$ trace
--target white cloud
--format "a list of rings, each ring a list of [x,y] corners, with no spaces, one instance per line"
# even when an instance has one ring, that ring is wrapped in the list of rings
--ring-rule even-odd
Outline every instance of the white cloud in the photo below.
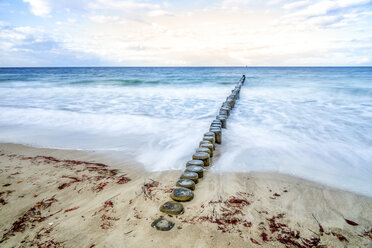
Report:
[[[340,10],[353,7],[357,7],[368,3],[372,1],[368,0],[332,0],[334,1],[326,0],[321,0],[309,5],[305,8],[294,13],[290,16],[296,16],[309,17],[314,16],[325,15],[330,12],[333,11]]]
[[[8,25],[0,27],[0,55],[5,53],[18,52],[28,52],[32,51],[32,47],[33,45],[47,41],[47,37],[44,31],[40,29],[27,26],[15,27]]]
[[[63,38],[62,44],[67,49],[81,53],[92,54],[112,63],[122,65],[231,65],[254,64],[268,65],[272,64],[285,64],[290,59],[310,57],[314,55],[323,56],[335,46],[326,32],[298,31],[285,27],[274,27],[265,22],[258,20],[254,17],[248,17],[244,14],[231,13],[227,15],[222,12],[194,12],[193,16],[183,15],[156,17],[156,22],[149,19],[144,23],[127,20],[127,23],[121,23],[118,17],[95,16],[95,21],[110,22],[109,26],[101,26],[93,25],[76,31],[78,35],[73,35]]]
[[[164,10],[158,9],[159,10],[154,10],[147,12],[147,15],[151,17],[162,16],[166,15],[170,15],[170,13]]]
[[[300,24],[304,27],[308,28],[315,27],[313,28],[319,27],[323,28],[328,27],[344,27],[348,25],[355,24],[354,22],[362,18],[363,16],[367,15],[365,10],[372,7],[367,4],[372,2],[371,0],[324,0],[312,1],[302,0],[300,1],[294,1],[283,6],[283,9],[288,10],[287,14],[280,18],[279,23],[296,25]]]
[[[62,9],[66,10],[66,12],[71,12],[72,9],[78,10],[86,12],[90,12],[99,10],[114,11],[123,11],[124,13],[128,13],[140,15],[144,16],[144,11],[148,12],[149,16],[156,16],[168,14],[165,10],[163,10],[161,5],[151,3],[145,0],[78,0],[80,1],[72,0],[22,0],[30,5],[30,10],[34,15],[44,17],[50,15],[53,10]],[[168,6],[165,3],[164,6]]]
[[[123,19],[118,16],[114,16],[100,15],[91,15],[93,16],[89,16],[89,19],[94,22],[96,23],[103,24],[111,23],[120,21],[121,20]]]
[[[140,1],[126,0],[94,0],[96,1],[91,1],[88,6],[89,8],[96,9],[104,9],[121,10],[128,11],[132,10],[147,9],[152,10],[156,9],[160,9],[160,5],[148,3],[149,2]]]
[[[308,5],[310,2],[307,0],[303,1],[297,1],[285,4],[283,7],[285,9],[290,9],[288,10],[294,9]]]
[[[232,10],[237,11],[248,8],[254,4],[255,4],[255,1],[249,0],[224,0],[219,4],[219,8],[223,9],[224,10]]]
[[[156,23],[153,23],[151,24],[154,29],[154,30],[164,33],[168,31],[168,30],[169,29],[164,26],[160,25]]]
[[[0,21],[0,28],[5,27],[3,26],[9,25],[9,24],[1,20]]]
[[[51,8],[50,4],[48,0],[22,0],[25,2],[30,4],[31,10],[31,11],[34,15],[43,17],[48,16],[51,12]]]
[[[271,5],[275,5],[280,3],[284,1],[285,0],[272,0],[270,1],[266,4],[270,6]]]
[[[343,62],[337,59],[346,58],[343,64],[354,63],[358,61],[371,61],[372,46],[351,41],[338,41],[335,37],[347,36],[351,38],[361,38],[356,30],[360,29],[367,33],[372,31],[359,23],[362,16],[368,15],[368,8],[361,8],[368,1],[362,0],[349,1],[345,0],[319,0],[315,1],[303,0],[296,1],[274,0],[282,6],[271,5],[269,14],[265,14],[262,2],[250,0],[241,1],[235,0],[224,0],[220,6],[216,4],[200,10],[175,11],[170,15],[164,4],[156,4],[146,0],[106,0],[77,1],[69,0],[49,0],[49,9],[71,9],[71,13],[66,13],[66,20],[58,20],[59,27],[48,31],[48,37],[35,37],[35,31],[26,27],[0,32],[1,45],[13,49],[21,49],[24,43],[48,40],[58,41],[58,52],[70,51],[70,54],[79,54],[79,58],[90,57],[99,58],[111,65],[280,65],[314,65],[325,64],[332,65]],[[82,16],[76,15],[76,8],[84,8]],[[350,22],[356,23],[352,28]],[[253,11],[248,14],[247,9]]]

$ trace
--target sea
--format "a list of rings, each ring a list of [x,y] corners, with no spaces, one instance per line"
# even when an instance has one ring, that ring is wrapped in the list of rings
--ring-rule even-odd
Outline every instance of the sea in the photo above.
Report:
[[[372,197],[372,67],[113,67],[69,68],[0,68],[0,142],[23,144],[35,147],[84,150],[115,154],[116,157],[131,157],[150,171],[181,170],[190,159],[221,105],[242,76],[246,74],[246,81],[241,91],[240,98],[230,116],[222,137],[221,156],[215,160],[211,170],[217,172],[276,172],[291,175],[368,196]]]

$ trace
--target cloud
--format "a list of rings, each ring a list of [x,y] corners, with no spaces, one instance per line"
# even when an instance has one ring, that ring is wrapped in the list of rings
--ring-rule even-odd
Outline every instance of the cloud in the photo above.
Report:
[[[334,12],[343,10],[348,11],[349,9],[347,8],[359,7],[366,4],[372,2],[369,0],[338,0],[334,1],[326,0],[322,0],[315,3],[309,5],[305,8],[296,12],[291,15],[294,16],[299,16],[308,17],[324,15]]]
[[[257,20],[255,16],[248,17],[244,14],[216,12],[194,12],[192,16],[184,15],[152,17],[145,22],[137,22],[129,20],[122,22],[118,16],[97,16],[93,17],[94,22],[109,23],[109,25],[98,25],[84,26],[73,35],[59,40],[61,44],[65,49],[99,57],[116,65],[243,65],[283,65],[298,58],[306,59],[315,55],[319,57],[319,61],[323,61],[323,56],[325,56],[337,46],[326,32],[309,30],[300,31],[292,29],[287,26],[272,26],[265,22]]]
[[[271,0],[266,4],[270,6],[271,5],[276,5],[283,2],[284,1],[286,0]]]
[[[121,17],[117,16],[99,15],[93,15],[88,18],[93,22],[97,23],[102,24],[114,23],[119,21],[123,21],[123,19]]]
[[[72,51],[63,47],[63,43],[60,41],[55,39],[55,34],[44,29],[27,26],[20,26],[18,27],[2,22],[0,24],[0,67],[7,67],[12,66],[16,67],[21,66],[80,66],[84,65],[86,66],[101,65],[101,60],[94,56],[77,51]]]
[[[253,1],[249,0],[223,0],[221,4],[221,6],[226,7],[224,8],[229,8],[233,7],[234,8],[239,8],[240,6],[240,8],[251,5]]]
[[[31,11],[34,15],[43,17],[48,16],[51,12],[52,9],[48,0],[23,0],[23,2],[29,3],[31,8]]]
[[[303,1],[297,1],[285,4],[283,7],[284,9],[288,9],[290,10],[298,8],[305,6],[307,6],[310,2],[307,0]]]
[[[132,10],[147,9],[149,10],[160,9],[160,5],[156,4],[154,4],[142,1],[138,1],[126,0],[128,1],[122,0],[94,0],[89,3],[88,7],[94,9],[102,9],[100,10],[106,9],[119,10],[123,10],[127,11]]]
[[[29,4],[31,13],[37,16],[44,17],[48,16],[55,10],[65,9],[66,11],[77,10],[87,12],[89,13],[93,11],[106,11],[117,12],[121,11],[128,14],[128,13],[140,15],[146,12],[152,16],[156,16],[168,14],[167,11],[163,10],[161,5],[151,3],[145,0],[95,0],[81,0],[77,1],[73,0],[24,0],[22,1]],[[163,6],[168,6],[165,2]]]
[[[52,23],[60,24],[54,30],[40,22],[39,27],[26,25],[16,27],[0,22],[0,57],[7,57],[32,58],[35,63],[55,65],[64,62],[68,65],[91,62],[108,65],[151,65],[155,66],[180,65],[186,66],[205,65],[293,65],[330,65],[356,63],[371,63],[372,45],[358,41],[365,39],[366,34],[372,31],[365,23],[372,12],[368,10],[370,1],[360,0],[351,1],[343,0],[318,0],[314,1],[304,0],[294,1],[276,0],[269,7],[260,1],[246,0],[227,0],[198,9],[172,9],[171,15],[167,5],[159,1],[141,0],[89,0],[74,1],[70,0],[48,0],[49,13],[42,16],[52,16]],[[70,12],[56,12],[61,9],[70,8]],[[339,37],[350,37],[350,40],[343,40]],[[24,0],[31,4],[32,0]],[[50,58],[62,59],[54,61]],[[269,15],[266,10],[272,11]]]
[[[332,26],[336,27],[344,26],[358,19],[367,14],[366,9],[371,9],[371,0],[324,0],[312,1],[302,0],[300,1],[295,1],[285,4],[282,8],[290,12],[283,16],[280,20],[280,22],[289,24],[294,23],[300,23],[305,26],[322,27]]]
[[[49,39],[47,35],[44,30],[37,28],[26,26],[14,27],[10,25],[4,25],[0,27],[0,44],[6,44],[6,47],[0,46],[0,49],[4,51],[6,50],[8,51],[33,50],[37,51],[40,49],[33,49],[32,46],[40,47],[38,44],[48,43],[49,44],[54,41]]]
[[[154,10],[147,12],[147,15],[151,17],[161,16],[170,15],[172,15],[169,12],[164,10],[158,9],[159,10]]]
[[[261,4],[260,1],[248,0],[223,0],[221,3],[217,4],[217,9],[221,9],[226,11],[243,11],[250,10],[257,7],[262,6],[262,2]]]

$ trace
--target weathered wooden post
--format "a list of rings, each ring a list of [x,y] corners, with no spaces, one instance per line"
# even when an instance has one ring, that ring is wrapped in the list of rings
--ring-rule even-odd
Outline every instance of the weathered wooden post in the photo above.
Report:
[[[160,211],[169,215],[175,215],[182,214],[184,210],[183,206],[180,202],[186,202],[192,200],[194,197],[195,184],[204,176],[204,167],[210,166],[210,158],[213,157],[213,151],[216,145],[222,143],[222,128],[227,128],[227,120],[231,113],[231,112],[235,105],[237,99],[239,99],[240,95],[241,86],[244,85],[245,80],[245,76],[244,74],[237,84],[219,110],[219,115],[217,115],[215,120],[213,120],[210,126],[209,132],[205,133],[201,142],[192,157],[192,160],[187,161],[185,170],[180,177],[176,184],[177,188],[176,187],[169,196],[175,201],[169,201],[165,203],[160,207]],[[174,226],[174,223],[161,217],[152,222],[151,226],[158,230],[165,231],[171,230]]]
[[[210,165],[210,158],[208,153],[202,152],[197,152],[193,154],[192,159],[195,160],[199,160],[203,161],[204,165],[205,167],[206,165],[206,167]]]
[[[222,142],[222,132],[220,127],[211,127],[210,130],[211,132],[215,133],[216,137],[216,142],[217,144],[221,144]]]

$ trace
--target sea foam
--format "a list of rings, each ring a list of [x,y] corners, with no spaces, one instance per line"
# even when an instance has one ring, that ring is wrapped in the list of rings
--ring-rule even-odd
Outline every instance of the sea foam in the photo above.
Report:
[[[372,196],[372,126],[372,68],[79,68],[2,68],[0,72],[0,141],[25,144],[40,147],[88,150],[114,153],[118,156],[130,156],[142,164],[149,171],[183,169],[215,116],[219,107],[243,73],[247,75],[246,83],[241,92],[241,97],[228,121],[228,129],[223,130],[223,142],[220,159],[216,159],[212,170],[221,172],[230,171],[242,172],[265,171],[285,173],[340,188]]]

